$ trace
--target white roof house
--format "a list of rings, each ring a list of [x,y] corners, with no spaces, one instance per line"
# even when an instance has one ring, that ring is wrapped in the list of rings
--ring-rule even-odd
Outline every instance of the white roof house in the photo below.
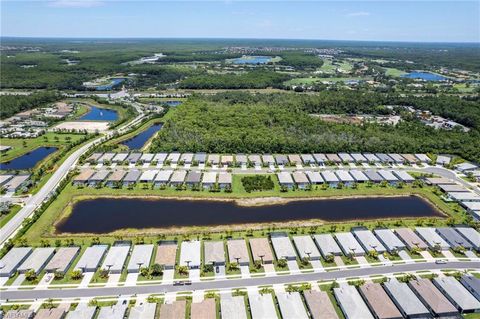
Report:
[[[397,182],[398,180],[398,178],[391,172],[393,171],[383,170],[377,170],[378,174],[385,180],[389,182]]]
[[[406,183],[409,183],[415,181],[415,178],[411,176],[408,172],[404,171],[400,171],[396,170],[392,173],[402,181]]]
[[[390,280],[384,283],[384,287],[387,293],[392,299],[399,309],[404,317],[411,318],[426,318],[430,317],[430,312],[423,304],[407,284],[399,282],[396,278],[391,278]]]
[[[294,182],[298,185],[305,185],[309,184],[309,181],[305,173],[301,171],[294,171],[292,175]]]
[[[151,244],[143,244],[141,245],[135,245],[131,254],[127,267],[128,273],[135,272],[139,272],[140,268],[145,267],[149,267],[152,256],[154,246]]]
[[[75,267],[75,269],[79,269],[83,272],[95,272],[98,267],[102,258],[103,258],[108,248],[108,245],[93,245],[95,246],[88,247],[80,258]]]
[[[384,246],[382,244],[374,235],[371,231],[366,229],[365,230],[361,229],[363,230],[354,230],[352,231],[354,235],[358,240],[364,249],[367,251],[375,250],[379,253],[384,253],[386,250]]]
[[[101,163],[108,161],[111,161],[116,154],[114,153],[104,153],[97,161]]]
[[[47,264],[53,256],[56,249],[48,247],[49,248],[37,248],[33,250],[33,251],[21,265],[17,270],[18,272],[23,273],[29,270],[34,270],[36,274],[39,274]]]
[[[294,236],[293,239],[296,249],[300,258],[307,258],[311,260],[319,260],[320,258],[320,253],[313,240],[311,236],[306,235],[304,236]]]
[[[156,163],[161,163],[165,162],[168,155],[167,153],[156,153],[153,158],[153,161],[158,162]]]
[[[382,243],[389,252],[401,250],[406,248],[406,246],[394,233],[391,229],[377,229],[373,230],[374,233]]]
[[[449,195],[448,196],[454,200],[458,201],[459,202],[480,202],[480,196],[472,192],[451,192],[447,194]]]
[[[276,318],[277,318],[275,306],[273,298],[271,294],[249,294],[248,297],[252,319]]]
[[[436,163],[440,165],[448,165],[451,161],[451,157],[442,155],[438,155],[437,158]]]
[[[169,180],[173,173],[173,170],[160,170],[156,176],[154,180],[155,183],[168,183]]]
[[[147,170],[143,172],[139,179],[140,182],[153,182],[155,178],[156,175],[158,174],[159,170]]]
[[[341,233],[335,233],[335,237],[340,247],[345,255],[347,255],[352,254],[356,256],[365,254],[365,251],[362,246],[353,235],[352,233],[348,232],[345,232]]]
[[[363,163],[368,161],[366,157],[360,153],[353,153],[351,154],[350,154],[354,160],[354,161],[359,163]]]
[[[194,154],[192,153],[183,153],[180,158],[180,162],[183,162],[185,164],[191,164],[193,161]]]
[[[248,161],[252,163],[256,166],[258,166],[262,165],[262,163],[261,156],[256,154],[251,154],[253,155],[248,155]]]
[[[225,264],[225,252],[224,245],[223,241],[204,241],[204,263],[207,264],[221,264],[221,265]]]
[[[346,153],[338,153],[338,155],[342,161],[342,162],[346,162],[350,163],[354,162],[354,160],[352,156],[350,154]]]
[[[217,175],[217,173],[215,172],[208,171],[204,173],[202,179],[202,184],[207,185],[212,185],[216,183]]]
[[[128,155],[128,153],[118,153],[112,158],[112,162],[118,163],[123,162],[127,159]]]
[[[130,310],[128,319],[154,319],[156,311],[157,305],[156,303],[151,303],[145,302],[143,304],[131,307]]]
[[[319,184],[324,182],[324,181],[320,173],[316,171],[307,171],[305,172],[310,182],[310,183],[315,184]]]
[[[441,249],[446,250],[450,249],[450,245],[436,232],[435,228],[427,227],[418,227],[417,226],[416,231],[418,234],[427,244],[431,248],[436,246],[439,245]]]
[[[200,267],[201,261],[201,245],[200,241],[195,240],[191,241],[183,241],[181,244],[180,259],[179,266],[187,266],[191,268],[196,268]]]
[[[355,181],[353,177],[350,175],[348,171],[342,170],[337,170],[335,172],[339,180],[344,183],[351,183]]]
[[[153,160],[154,154],[152,153],[143,153],[140,159],[140,161],[144,162],[145,163],[149,163]]]
[[[291,174],[288,172],[278,172],[277,175],[280,185],[293,185],[294,182],[293,181]]]
[[[183,183],[187,174],[187,171],[185,170],[177,170],[175,171],[174,171],[170,179],[170,183],[179,184]]]
[[[364,155],[368,162],[376,163],[380,162],[380,160],[375,154],[369,153],[365,153],[362,155]]]
[[[369,181],[369,179],[362,171],[358,170],[350,170],[349,172],[350,174],[356,182],[365,182]]]
[[[299,292],[294,292],[288,293],[284,292],[280,292],[275,294],[276,295],[280,311],[283,318],[288,319],[286,318],[297,319],[309,319],[307,312]]]
[[[347,319],[353,319],[357,318],[368,319],[374,319],[368,307],[363,300],[360,294],[356,288],[347,284],[341,284],[339,288],[334,288],[334,295],[342,311]]]
[[[274,155],[267,154],[265,154],[261,156],[262,158],[263,163],[265,163],[271,165],[275,164],[275,160],[273,156]]]
[[[68,319],[93,319],[94,315],[96,311],[97,307],[91,306],[87,306],[86,302],[85,304],[79,303],[75,310],[72,310],[68,312],[65,318]]]
[[[315,163],[315,161],[314,157],[310,154],[301,154],[301,158],[304,164],[311,164]]]
[[[218,165],[220,162],[220,155],[218,154],[209,154],[208,157],[207,162],[213,165]]]
[[[0,277],[9,277],[13,275],[16,271],[19,266],[23,263],[32,252],[32,248],[28,247],[13,247],[0,261]]]
[[[166,161],[169,161],[173,164],[178,163],[178,162],[180,158],[181,154],[177,152],[173,152],[171,153],[167,156]]]
[[[314,235],[314,238],[317,245],[320,250],[320,251],[324,258],[328,255],[333,255],[338,256],[342,254],[341,248],[340,248],[335,240],[331,234],[317,234],[319,235]]]
[[[480,301],[475,298],[462,284],[453,277],[444,276],[432,279],[434,284],[460,312],[478,312],[480,309]]]
[[[222,319],[247,319],[247,317],[245,305],[245,301],[243,296],[225,296],[220,297],[220,303],[221,315]]]
[[[109,271],[112,273],[122,273],[127,258],[130,250],[130,245],[122,245],[120,246],[112,246],[109,250],[104,260],[101,269]]]
[[[328,161],[328,160],[325,154],[317,153],[315,154],[313,154],[313,156],[315,159],[317,163],[322,164]]]
[[[125,303],[125,305],[118,303],[117,304],[110,307],[100,307],[99,313],[98,314],[97,319],[123,319],[125,315],[128,306]]]
[[[480,248],[480,235],[474,228],[468,227],[455,227],[455,230],[458,232],[472,244],[474,248],[478,251]]]
[[[333,171],[325,170],[326,171],[322,171],[321,174],[326,183],[338,183],[339,181],[338,177],[335,175]]]
[[[295,250],[289,237],[287,236],[279,236],[275,235],[271,237],[271,239],[272,245],[277,259],[296,260],[296,255],[297,257]]]
[[[430,162],[432,160],[425,154],[414,154],[417,159],[421,162],[426,163]]]
[[[220,172],[218,178],[218,184],[221,185],[231,185],[232,183],[232,174],[227,172]]]

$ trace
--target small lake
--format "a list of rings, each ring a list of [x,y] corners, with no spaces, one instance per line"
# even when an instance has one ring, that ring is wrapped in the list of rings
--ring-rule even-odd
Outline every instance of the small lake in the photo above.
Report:
[[[242,56],[244,57],[234,59],[231,61],[235,64],[266,64],[272,60],[272,58],[268,56]]]
[[[118,118],[118,112],[114,110],[110,109],[100,108],[93,106],[89,106],[90,109],[86,114],[79,118],[79,120],[83,120],[102,121],[116,121]]]
[[[81,201],[74,206],[71,213],[67,218],[57,225],[57,232],[78,233],[107,233],[126,228],[140,229],[147,228],[160,228],[194,226],[211,226],[256,223],[285,222],[302,220],[319,219],[327,221],[340,221],[358,219],[382,219],[394,217],[411,217],[444,216],[426,201],[416,196],[404,197],[306,200],[294,201],[284,204],[251,207],[239,206],[229,201],[188,200],[164,199],[153,200],[133,198],[103,198]]]
[[[101,85],[97,86],[95,89],[98,91],[106,91],[111,90],[117,87],[126,80],[123,78],[113,78],[109,84]]]
[[[125,141],[121,142],[121,144],[125,145],[130,149],[132,150],[137,149],[141,149],[150,138],[157,132],[161,129],[162,125],[163,124],[154,124],[148,128],[144,131],[141,132],[132,138]]]
[[[56,147],[40,147],[36,149],[19,157],[15,158],[8,162],[0,163],[0,170],[27,170],[35,167],[37,163],[44,159],[49,155],[58,150]]]
[[[162,102],[164,104],[171,107],[175,107],[181,105],[182,103],[182,101],[174,100],[171,100]]]
[[[440,75],[435,74],[427,72],[411,72],[400,76],[403,77],[413,79],[421,79],[427,81],[443,81],[448,80],[447,78]]]

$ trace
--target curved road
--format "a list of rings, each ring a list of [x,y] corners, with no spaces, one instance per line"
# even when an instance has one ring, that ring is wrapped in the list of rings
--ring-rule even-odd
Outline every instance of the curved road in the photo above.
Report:
[[[406,264],[396,264],[389,266],[378,266],[363,268],[348,269],[336,271],[312,273],[305,273],[286,275],[237,279],[211,280],[199,282],[195,282],[187,286],[173,286],[173,284],[158,284],[131,286],[107,287],[74,288],[56,289],[52,287],[41,290],[22,290],[2,291],[0,295],[2,300],[44,299],[49,298],[79,298],[83,297],[88,298],[108,296],[143,294],[157,294],[162,293],[201,290],[211,290],[241,288],[251,286],[269,285],[316,281],[322,280],[327,281],[340,279],[366,276],[418,271],[448,269],[462,270],[465,269],[480,269],[480,261],[452,261],[445,264],[437,264],[434,262],[426,262]]]

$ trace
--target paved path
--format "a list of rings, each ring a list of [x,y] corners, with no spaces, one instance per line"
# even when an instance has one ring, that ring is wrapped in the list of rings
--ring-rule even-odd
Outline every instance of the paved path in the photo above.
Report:
[[[394,264],[390,266],[382,266],[363,268],[346,269],[337,271],[304,273],[276,276],[218,280],[195,282],[188,286],[178,286],[163,284],[158,284],[134,286],[106,287],[98,287],[67,289],[57,289],[50,286],[50,289],[38,290],[28,290],[2,291],[1,298],[10,300],[57,298],[75,298],[143,294],[175,293],[187,290],[204,290],[231,289],[251,286],[272,285],[280,285],[298,282],[322,281],[336,280],[342,278],[358,277],[406,272],[431,270],[450,269],[480,269],[480,261],[453,261],[446,264],[437,264],[434,262],[427,262],[403,264]]]

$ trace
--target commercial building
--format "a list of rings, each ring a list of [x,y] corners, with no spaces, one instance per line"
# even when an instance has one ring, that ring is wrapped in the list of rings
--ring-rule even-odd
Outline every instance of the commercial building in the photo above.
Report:
[[[131,254],[127,267],[127,272],[132,273],[139,272],[141,267],[149,267],[151,260],[154,246],[151,244],[146,244],[142,245],[135,245]]]
[[[62,319],[64,318],[66,313],[64,308],[58,307],[56,308],[50,308],[52,309],[47,308],[39,309],[36,314],[34,318],[35,319]]]
[[[335,237],[343,253],[347,256],[351,254],[355,256],[361,256],[365,255],[365,251],[362,246],[353,235],[352,233],[348,232],[345,232],[341,233],[335,233]]]
[[[342,253],[342,251],[335,240],[331,234],[317,234],[319,235],[314,235],[314,238],[315,242],[321,253],[324,258],[329,255],[340,256]]]
[[[293,239],[296,249],[300,258],[307,258],[310,260],[319,260],[320,258],[320,253],[315,244],[311,236],[307,235],[303,236],[294,236]]]
[[[205,241],[203,242],[204,248],[204,264],[211,264],[215,266],[218,265],[225,265],[225,252],[224,245],[223,241]]]
[[[321,184],[324,182],[323,178],[322,178],[320,173],[316,171],[307,171],[305,172],[311,184],[316,185]]]
[[[176,258],[178,245],[176,241],[161,241],[158,243],[156,255],[154,263],[162,266],[166,269],[174,269],[176,262]]]
[[[130,170],[125,176],[123,179],[123,185],[126,186],[132,185],[136,184],[139,178],[140,178],[141,172],[138,170]]]
[[[161,305],[160,308],[160,318],[165,319],[172,319],[185,318],[186,308],[186,300],[176,300],[178,301],[174,301],[171,303],[166,303]]]
[[[381,254],[385,252],[386,250],[384,246],[382,244],[374,235],[370,230],[362,228],[352,230],[353,234],[360,243],[366,252],[373,250]]]
[[[216,319],[217,312],[216,311],[216,303],[214,298],[209,298],[205,299],[200,302],[192,302],[191,305],[191,314],[190,319]]]
[[[278,174],[277,172],[277,177],[281,186],[286,187],[290,189],[293,188],[294,184],[293,180],[289,172],[279,172]]]
[[[95,272],[99,266],[101,261],[103,258],[108,248],[108,245],[93,245],[95,246],[88,247],[80,258],[75,267],[75,269],[81,270],[83,272]]]
[[[427,245],[412,229],[408,228],[398,228],[394,230],[395,234],[405,243],[406,247],[410,250],[416,248],[423,249],[421,250],[427,249]]]
[[[451,248],[455,249],[456,248],[462,247],[470,251],[473,247],[471,243],[465,238],[461,235],[452,227],[439,227],[441,228],[436,228],[437,233],[449,244]]]
[[[407,284],[399,282],[396,278],[392,278],[383,284],[386,291],[396,305],[399,309],[404,317],[409,318],[426,318],[430,317],[430,313],[428,310],[418,298],[413,291],[409,288]]]
[[[398,183],[399,179],[391,172],[393,171],[383,170],[378,170],[378,174],[383,178],[383,180],[387,181],[389,184],[394,185],[397,183]]]
[[[358,318],[367,319],[374,319],[367,306],[363,300],[361,296],[355,287],[347,284],[341,284],[340,287],[333,289],[335,297],[346,319],[354,319]]]
[[[438,246],[443,250],[447,250],[451,247],[450,246],[435,230],[435,228],[427,227],[417,227],[416,230],[417,234],[425,241],[430,248],[433,248]]]
[[[189,171],[185,179],[185,184],[189,186],[199,185],[201,181],[202,173],[199,171]]]
[[[221,318],[224,319],[247,319],[247,317],[245,305],[245,301],[243,296],[223,296],[220,300],[220,304]]]
[[[307,313],[300,294],[299,292],[292,292],[290,293],[280,292],[275,294],[276,296],[279,308],[282,318],[287,319],[310,319]]]
[[[217,174],[216,172],[205,172],[203,175],[202,182],[202,186],[207,189],[212,187],[216,184]]]
[[[361,183],[369,181],[369,179],[362,171],[358,170],[350,170],[349,172],[350,174],[357,183]]]
[[[309,183],[309,181],[305,173],[301,171],[294,171],[292,175],[295,183],[299,189],[304,189],[308,187]]]
[[[370,182],[375,183],[379,183],[383,181],[384,180],[383,177],[374,170],[367,170],[363,172],[366,175]]]
[[[218,184],[221,189],[230,188],[232,187],[232,174],[227,172],[220,172],[218,178]]]
[[[478,300],[480,300],[480,279],[479,279],[472,275],[463,275],[460,280],[460,281],[465,288]]]
[[[108,307],[100,307],[100,309],[97,316],[97,319],[123,319],[125,315],[127,309],[127,305],[120,304],[116,303],[118,304]]]
[[[181,244],[180,259],[179,266],[186,266],[191,269],[195,269],[200,267],[201,263],[201,245],[200,241],[195,240],[191,241],[183,241]]]
[[[175,171],[174,171],[170,179],[170,185],[175,186],[182,185],[184,182],[185,178],[187,174],[187,171],[183,170],[177,170]]]
[[[330,171],[326,170],[321,172],[322,177],[325,181],[330,187],[337,187],[339,180],[337,176],[335,175],[333,171]]]
[[[342,162],[347,163],[353,163],[355,161],[353,157],[350,154],[346,153],[338,153],[338,155],[342,161]]]
[[[277,316],[274,302],[272,294],[266,293],[268,294],[248,294],[248,298],[250,309],[252,319],[276,318]]]
[[[346,186],[349,186],[353,184],[355,180],[349,173],[348,171],[342,170],[336,170],[335,173],[340,181],[341,182]]]
[[[231,239],[227,240],[227,245],[229,260],[230,264],[235,262],[239,265],[244,266],[248,266],[250,261],[249,259],[249,255],[246,243],[244,239]]]
[[[144,183],[153,183],[154,179],[155,181],[155,176],[157,175],[159,171],[157,170],[147,170],[143,172],[139,179],[139,182]]]
[[[80,250],[80,247],[60,247],[48,263],[45,268],[45,272],[59,272],[65,274],[68,270],[77,256]]]
[[[388,252],[392,252],[402,250],[406,248],[406,245],[396,236],[392,230],[388,229],[374,229],[373,232],[387,250]]]
[[[480,251],[480,234],[473,228],[465,226],[458,226],[460,227],[455,227],[455,230],[459,233],[466,239],[467,239],[475,250]]]
[[[105,258],[101,267],[103,270],[107,270],[111,273],[117,274],[122,272],[124,268],[126,260],[130,251],[130,245],[120,245],[116,246],[112,246],[109,250]]]
[[[249,238],[249,243],[251,251],[252,256],[254,261],[259,261],[263,264],[271,264],[273,261],[273,254],[269,243],[267,238],[251,238],[250,240]]]
[[[307,308],[310,314],[312,319],[340,319],[334,308],[327,293],[323,291],[308,290],[303,292]]]
[[[423,303],[435,317],[453,317],[458,316],[458,311],[450,302],[435,286],[429,279],[421,278],[415,279],[417,280],[412,280],[408,283],[410,287],[416,295]]]
[[[433,282],[437,288],[441,291],[456,308],[456,309],[462,313],[479,312],[480,310],[480,301],[475,298],[462,284],[453,277],[445,276],[441,277],[433,278]]]
[[[387,294],[380,284],[376,283],[366,283],[359,287],[359,291],[364,300],[376,319],[402,319],[403,317],[401,313]]]
[[[18,268],[17,271],[20,273],[24,273],[32,269],[38,275],[43,269],[47,264],[53,256],[55,252],[54,248],[47,247],[45,248],[37,248],[33,250],[33,251]]]
[[[279,165],[284,165],[288,164],[288,160],[287,156],[279,154],[274,156],[276,164]]]
[[[173,174],[173,170],[160,170],[156,176],[154,180],[154,185],[157,186],[167,185],[169,181],[172,174]]]
[[[18,268],[27,258],[32,252],[32,248],[28,247],[13,247],[0,261],[0,277],[10,277],[15,274]]]
[[[295,250],[291,242],[289,237],[284,233],[271,233],[270,235],[273,248],[277,259],[296,260],[296,256]]]
[[[155,303],[150,303],[146,302],[139,305],[137,305],[130,308],[129,317],[127,318],[132,319],[154,319],[155,317],[156,310],[157,304]]]
[[[393,173],[399,180],[405,183],[411,183],[415,181],[415,178],[411,176],[408,172],[404,171],[402,171],[394,170]]]

